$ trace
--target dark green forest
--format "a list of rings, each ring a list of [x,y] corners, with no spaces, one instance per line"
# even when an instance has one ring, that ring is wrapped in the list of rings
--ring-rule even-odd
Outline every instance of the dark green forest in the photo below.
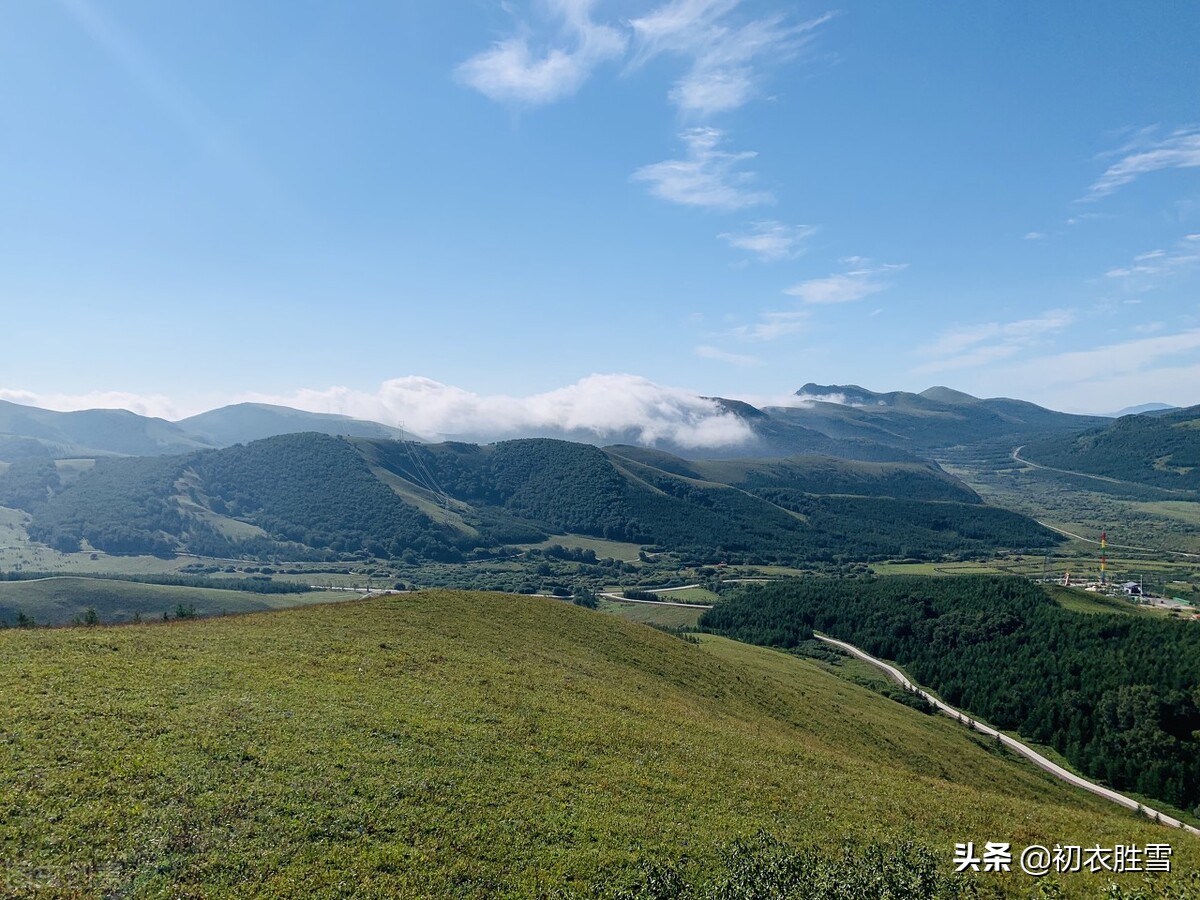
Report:
[[[1200,406],[1161,415],[1124,416],[1107,427],[1090,430],[1076,436],[1065,436],[1034,442],[1024,449],[1021,455],[1032,462],[1051,467],[1092,474],[1172,490],[1200,491]]]
[[[34,522],[29,528],[30,537],[62,551],[78,550],[83,539],[105,552],[171,555],[177,547],[175,536],[185,530],[185,521],[177,504],[172,501],[175,483],[185,466],[184,457],[148,457],[144,458],[106,458],[97,460],[93,468],[69,486],[42,499],[16,504],[34,514]],[[41,470],[47,490],[57,487],[58,478],[51,465]],[[12,474],[11,470],[0,482],[0,494]]]
[[[110,553],[170,555],[181,551],[212,557],[328,561],[361,557],[449,562],[494,555],[512,544],[539,543],[556,534],[584,535],[670,550],[691,563],[827,564],[887,558],[948,559],[1050,546],[1059,539],[1026,517],[983,505],[971,490],[935,467],[919,464],[852,464],[821,458],[765,462],[689,463],[664,454],[642,455],[645,462],[589,445],[546,439],[514,440],[486,446],[336,438],[308,432],[180,456],[99,459],[93,468],[67,481],[49,459],[14,461],[0,477],[0,503],[31,513],[30,538],[68,552],[87,546]],[[446,508],[446,516],[416,505],[416,497]],[[218,516],[257,527],[260,533],[228,526]]]
[[[1200,627],[1189,622],[1116,614],[1082,614],[1063,609],[1039,586],[1021,579],[977,576],[942,580],[914,577],[846,579],[819,578],[747,588],[702,616],[702,628],[753,643],[792,649],[811,637],[814,629],[853,643],[872,654],[903,664],[914,679],[938,692],[944,700],[993,724],[1054,748],[1082,771],[1119,789],[1134,791],[1200,813]]]
[[[190,460],[213,511],[255,523],[275,539],[346,555],[361,550],[381,558],[398,557],[409,549],[421,557],[436,560],[461,560],[460,535],[435,522],[415,507],[406,503],[373,475],[363,458],[349,441],[314,433],[278,437],[198,454]]]

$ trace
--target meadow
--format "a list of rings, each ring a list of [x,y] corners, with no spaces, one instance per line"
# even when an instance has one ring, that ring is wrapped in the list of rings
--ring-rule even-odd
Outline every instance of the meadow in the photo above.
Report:
[[[947,719],[922,714],[831,674],[812,661],[707,635],[696,645],[635,623],[551,600],[506,595],[430,592],[262,614],[118,627],[0,632],[0,676],[7,689],[0,727],[0,884],[11,897],[612,897],[663,864],[696,885],[720,871],[731,841],[768,831],[793,847],[819,847],[832,859],[847,846],[914,841],[949,871],[955,842],[1172,843],[1176,873],[1162,889],[1173,891],[1200,862],[1200,842],[1144,821],[1001,754]],[[1026,895],[1036,887],[1022,875],[977,875],[980,896]],[[1062,878],[1063,896],[1099,896],[1108,880],[1083,873]]]

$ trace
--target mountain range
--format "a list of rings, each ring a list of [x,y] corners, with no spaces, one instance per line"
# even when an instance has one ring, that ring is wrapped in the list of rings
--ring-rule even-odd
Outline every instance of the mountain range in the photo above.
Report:
[[[644,447],[607,448],[548,439],[523,439],[482,446],[468,443],[417,444],[405,441],[335,437],[308,432],[182,455],[98,458],[90,468],[62,467],[49,460],[27,459],[8,464],[0,476],[0,505],[27,511],[29,537],[61,551],[94,550],[116,553],[327,561],[365,557],[452,562],[506,555],[512,545],[540,543],[556,535],[572,534],[663,548],[698,563],[737,561],[794,565],[885,558],[933,558],[1053,546],[1058,537],[1022,515],[985,505],[973,490],[932,463],[847,461],[828,457],[795,457],[783,460],[691,461]]]
[[[981,399],[942,386],[916,394],[899,391],[876,393],[855,385],[804,385],[787,405],[760,408],[739,401],[713,397],[711,419],[735,426],[733,439],[726,428],[710,440],[684,444],[667,436],[648,439],[636,422],[601,431],[567,426],[526,429],[517,434],[491,434],[481,425],[478,432],[456,437],[481,444],[505,437],[545,437],[597,444],[644,444],[687,458],[773,458],[807,453],[861,460],[912,461],[936,449],[1004,438],[1017,444],[1051,436],[1075,433],[1110,422],[1102,417],[1073,415],[1049,410],[1028,402],[1003,398]],[[224,407],[174,422],[121,410],[57,412],[0,400],[0,462],[29,457],[71,458],[76,457],[168,455],[225,447],[289,433],[313,432],[335,436],[392,439],[413,437],[400,428],[371,421],[251,402]]]

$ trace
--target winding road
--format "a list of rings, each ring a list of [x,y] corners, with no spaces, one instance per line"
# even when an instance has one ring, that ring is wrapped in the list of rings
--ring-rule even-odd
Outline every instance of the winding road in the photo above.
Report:
[[[837,647],[876,667],[907,689],[912,690],[944,714],[961,721],[965,721],[971,728],[991,737],[995,737],[1005,746],[1028,759],[1043,770],[1074,786],[1078,787],[1132,810],[1138,811],[1155,821],[1200,836],[1200,830],[1173,817],[1144,805],[1115,791],[1084,779],[1056,764],[1029,747],[998,731],[975,720],[965,713],[949,705],[913,684],[898,668],[878,659],[848,643],[814,632],[814,637],[826,643]]]

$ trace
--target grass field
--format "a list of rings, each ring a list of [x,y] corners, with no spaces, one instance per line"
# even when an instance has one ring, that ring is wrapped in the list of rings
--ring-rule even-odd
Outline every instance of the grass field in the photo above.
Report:
[[[687,588],[680,590],[674,590],[663,592],[658,592],[658,596],[662,601],[679,603],[714,604],[720,599],[718,595],[704,588]]]
[[[1058,585],[1046,585],[1045,587],[1050,596],[1063,607],[1074,611],[1088,613],[1121,613],[1131,615],[1142,615],[1157,616],[1166,615],[1163,610],[1137,605],[1123,598],[1113,597]]]
[[[656,624],[671,627],[694,627],[703,613],[704,609],[689,609],[685,607],[660,606],[652,604],[624,602],[602,599],[599,607],[601,611],[617,615],[630,621],[648,624]]]
[[[12,626],[22,611],[40,625],[66,625],[89,608],[94,608],[103,623],[124,623],[133,621],[136,615],[146,619],[160,618],[164,612],[174,616],[177,606],[194,607],[196,614],[202,616],[270,610],[299,605],[346,600],[355,596],[344,592],[317,592],[267,595],[234,590],[223,590],[182,586],[145,584],[104,579],[63,576],[30,581],[0,582],[0,619]]]
[[[641,625],[553,601],[504,595],[435,592],[267,614],[116,628],[0,632],[0,683],[5,684],[5,717],[0,723],[0,891],[11,897],[512,897],[604,895],[647,859],[687,861],[690,877],[704,877],[727,841],[765,829],[800,845],[914,840],[932,848],[949,872],[955,842],[1173,843],[1176,872],[1193,872],[1200,861],[1200,842],[1158,827],[990,751],[949,720],[922,715],[786,654],[706,636],[698,647]],[[1097,896],[1106,881],[1083,873],[1063,882],[1064,896]],[[1021,875],[986,877],[985,896],[1032,888]]]
[[[632,543],[620,542],[578,535],[556,535],[541,543],[518,545],[522,549],[545,549],[554,545],[585,550],[593,550],[598,558],[609,558],[632,563],[638,563],[642,545]]]

